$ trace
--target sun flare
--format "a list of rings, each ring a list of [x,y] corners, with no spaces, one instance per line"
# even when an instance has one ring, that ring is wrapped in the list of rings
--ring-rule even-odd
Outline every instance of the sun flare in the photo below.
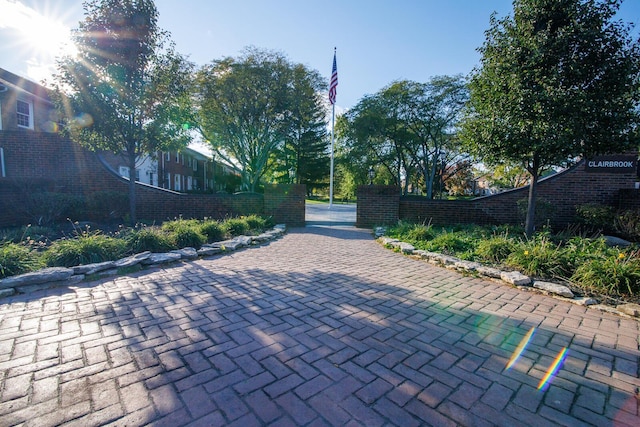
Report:
[[[75,54],[75,47],[71,40],[71,29],[64,24],[61,15],[55,10],[38,11],[27,6],[18,0],[0,0],[0,30],[10,34],[10,44],[21,49],[25,56],[28,56],[29,73],[31,77],[39,79],[49,74],[53,67],[56,57]]]

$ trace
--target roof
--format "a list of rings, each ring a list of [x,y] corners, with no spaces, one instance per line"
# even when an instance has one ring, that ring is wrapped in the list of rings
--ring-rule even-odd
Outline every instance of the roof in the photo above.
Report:
[[[39,84],[10,72],[1,68],[0,69],[0,92],[5,91],[3,87],[16,90],[30,94],[47,102],[51,102],[49,94],[49,89]]]

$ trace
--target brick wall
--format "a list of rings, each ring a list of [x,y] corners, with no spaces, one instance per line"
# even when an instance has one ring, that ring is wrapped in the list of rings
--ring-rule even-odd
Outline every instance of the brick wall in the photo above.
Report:
[[[376,225],[387,225],[397,223],[399,216],[399,205],[400,197],[399,188],[395,186],[369,185],[367,186],[359,186],[357,190],[357,199],[356,226],[362,228],[370,228]]]
[[[87,201],[98,192],[108,192],[124,195],[128,194],[128,181],[106,167],[95,153],[91,152],[68,140],[51,133],[2,131],[0,135],[0,145],[3,149],[6,169],[6,178],[0,177],[0,227],[28,224],[32,222],[19,207],[26,205],[28,196],[35,191],[46,191],[71,194]],[[293,226],[304,225],[304,186],[268,186],[264,195],[249,193],[235,195],[221,194],[184,194],[137,183],[137,215],[140,220],[161,221],[178,217],[191,218],[210,217],[216,219],[248,214],[271,215],[278,221]],[[103,220],[105,213],[88,211],[85,218],[72,218],[72,220]],[[124,215],[128,212],[126,205],[119,207]]]
[[[420,197],[407,196],[399,197],[397,187],[395,192],[390,188],[381,193],[377,186],[364,186],[358,188],[358,225],[365,227],[387,223],[393,223],[399,219],[417,222],[430,222],[436,225],[459,223],[492,224],[520,224],[524,222],[524,215],[518,207],[518,201],[528,199],[528,187],[521,188],[494,195],[468,200],[430,200]],[[586,171],[584,161],[572,168],[540,181],[538,187],[538,200],[551,207],[547,211],[548,215],[538,215],[537,222],[544,223],[548,222],[555,227],[562,228],[575,221],[575,206],[590,203],[594,203],[620,207],[640,207],[640,191],[635,190],[636,172],[620,173],[595,173]],[[394,221],[393,204],[397,198],[398,208]]]
[[[268,216],[272,216],[276,223],[284,223],[291,227],[304,227],[305,223],[305,208],[306,186],[302,184],[281,184],[277,185],[265,184],[264,205],[264,214]]]

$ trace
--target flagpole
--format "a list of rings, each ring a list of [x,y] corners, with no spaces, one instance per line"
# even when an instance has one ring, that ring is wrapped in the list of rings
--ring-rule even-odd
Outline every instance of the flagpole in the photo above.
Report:
[[[334,170],[334,155],[335,127],[335,106],[338,80],[336,58],[336,52],[337,48],[334,47],[334,54],[330,84],[329,89],[329,100],[332,105],[332,115],[331,138],[330,172],[330,182],[329,209],[331,209],[333,204],[333,192]]]
[[[332,106],[332,119],[331,140],[331,144],[330,167],[330,198],[329,209],[333,208],[332,207],[333,201],[333,191],[334,169],[334,140],[335,110],[335,102]]]

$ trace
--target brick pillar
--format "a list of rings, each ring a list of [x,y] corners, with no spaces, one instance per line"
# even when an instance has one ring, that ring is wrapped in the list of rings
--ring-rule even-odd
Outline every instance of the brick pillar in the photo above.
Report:
[[[272,216],[276,223],[283,223],[290,227],[305,227],[305,209],[306,187],[304,184],[265,184],[264,203],[264,212],[266,216]]]
[[[356,226],[360,228],[371,228],[374,226],[397,224],[399,216],[400,189],[396,186],[366,185],[357,187],[357,211]]]

